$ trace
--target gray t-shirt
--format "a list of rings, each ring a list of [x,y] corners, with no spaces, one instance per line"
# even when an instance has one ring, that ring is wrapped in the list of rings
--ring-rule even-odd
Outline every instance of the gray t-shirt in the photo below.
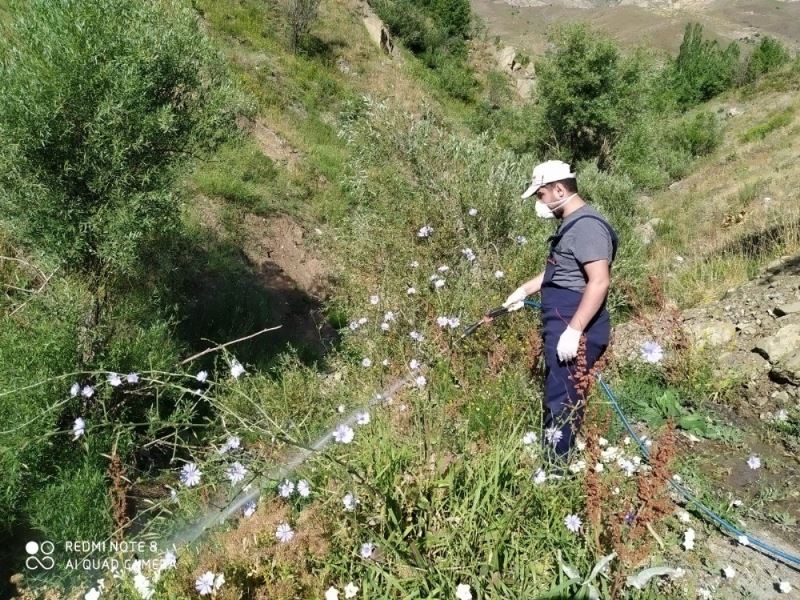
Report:
[[[606,258],[612,264],[613,244],[611,236],[606,226],[594,218],[582,218],[579,222],[572,226],[561,239],[554,250],[557,265],[552,279],[554,284],[580,292],[584,291],[587,279],[582,264]],[[592,215],[601,219],[607,223],[606,218],[594,208],[587,204],[578,209],[563,219],[556,233],[561,232],[570,222],[587,215]]]

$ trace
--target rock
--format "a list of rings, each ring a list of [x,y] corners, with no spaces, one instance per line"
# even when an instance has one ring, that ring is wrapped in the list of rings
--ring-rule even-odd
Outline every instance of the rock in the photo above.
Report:
[[[532,78],[521,78],[517,79],[515,83],[518,95],[523,99],[530,99],[533,95],[536,85],[536,80]]]
[[[733,340],[736,334],[736,329],[731,322],[715,319],[702,319],[687,323],[687,329],[694,339],[696,346],[701,349],[703,348],[724,346]]]
[[[394,51],[393,43],[388,30],[380,18],[376,14],[372,13],[371,8],[367,15],[362,19],[372,41],[381,48],[387,54],[392,55]]]
[[[734,106],[735,107],[729,107],[726,111],[726,115],[728,118],[738,116],[742,111],[738,108]]]
[[[746,380],[751,380],[768,373],[771,367],[768,361],[758,354],[751,352],[737,350],[726,352],[720,355],[717,360],[717,367],[714,374],[720,377],[733,377],[742,378]]]
[[[753,349],[767,359],[773,367],[769,375],[778,382],[791,383],[795,385],[800,385],[800,324],[794,323],[781,327],[774,335],[762,338],[757,342]]]
[[[344,74],[348,74],[351,70],[351,64],[346,60],[341,58],[336,61],[337,68]]]
[[[651,244],[656,234],[654,229],[652,225],[648,222],[637,226],[635,230],[641,239],[642,243],[645,245]]]
[[[800,312],[800,302],[795,302],[790,304],[786,304],[779,306],[775,307],[774,314],[779,317]]]
[[[800,354],[796,350],[795,354],[775,364],[770,372],[770,376],[775,380],[782,383],[789,383],[793,385],[800,385]]]
[[[498,63],[500,67],[509,71],[513,70],[516,63],[515,59],[517,54],[517,52],[515,48],[511,46],[506,46],[498,53],[497,57]]]
[[[787,324],[782,327],[773,335],[759,339],[753,348],[753,351],[758,353],[768,360],[770,363],[774,364],[793,355],[800,354],[800,324]]]
[[[788,402],[790,397],[788,392],[784,390],[776,390],[770,394],[770,398],[780,403],[784,403]]]

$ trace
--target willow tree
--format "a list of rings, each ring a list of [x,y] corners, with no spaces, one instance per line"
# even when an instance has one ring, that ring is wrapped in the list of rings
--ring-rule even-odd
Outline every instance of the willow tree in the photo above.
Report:
[[[87,319],[88,330],[98,323],[105,298],[116,283],[146,274],[150,257],[160,252],[179,226],[179,204],[174,191],[175,181],[188,159],[218,143],[232,130],[239,102],[225,71],[224,63],[200,30],[195,12],[176,0],[12,0],[10,10],[11,20],[0,33],[0,211],[19,241],[57,258],[65,272],[76,273],[87,280],[93,295],[93,308]]]

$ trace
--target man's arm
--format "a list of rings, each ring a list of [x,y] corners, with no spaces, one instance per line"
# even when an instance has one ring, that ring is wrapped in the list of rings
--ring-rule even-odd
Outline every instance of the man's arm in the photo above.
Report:
[[[535,277],[524,283],[523,286],[527,294],[530,295],[534,294],[540,291],[543,281],[544,275],[544,271],[543,271]]]
[[[602,259],[589,262],[583,264],[588,280],[577,310],[569,324],[571,328],[582,332],[601,307],[608,291],[610,282],[610,276],[608,260]]]

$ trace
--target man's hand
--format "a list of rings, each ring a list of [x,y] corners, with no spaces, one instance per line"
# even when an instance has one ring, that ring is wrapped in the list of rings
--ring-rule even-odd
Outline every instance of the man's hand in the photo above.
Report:
[[[579,330],[574,329],[568,325],[566,329],[560,337],[557,346],[557,355],[559,360],[563,362],[568,362],[572,360],[577,356],[580,339],[582,332]]]
[[[524,306],[524,299],[528,296],[524,285],[517,288],[506,300],[502,305],[509,311],[514,311],[518,310]]]

